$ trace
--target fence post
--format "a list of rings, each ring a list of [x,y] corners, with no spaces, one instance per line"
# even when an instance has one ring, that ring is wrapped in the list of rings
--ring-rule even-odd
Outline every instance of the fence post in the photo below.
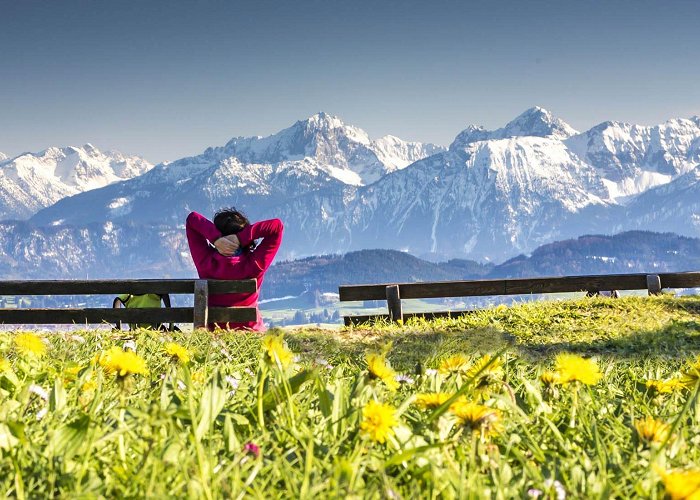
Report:
[[[659,295],[661,292],[661,284],[659,275],[647,275],[646,277],[648,293],[650,295]]]
[[[390,321],[395,322],[403,321],[402,305],[400,300],[399,287],[398,285],[390,285],[386,287],[386,295]]]
[[[201,328],[206,328],[208,323],[208,280],[195,280],[194,293],[193,326],[194,329]]]

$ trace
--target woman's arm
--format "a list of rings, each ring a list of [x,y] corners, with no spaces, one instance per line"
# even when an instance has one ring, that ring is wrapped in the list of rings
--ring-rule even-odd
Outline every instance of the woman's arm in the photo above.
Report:
[[[191,212],[186,219],[186,233],[191,255],[196,266],[212,250],[206,241],[214,241],[222,236],[211,221],[197,212]]]
[[[282,221],[278,219],[271,219],[258,222],[247,226],[237,234],[241,247],[246,247],[254,240],[262,238],[263,240],[254,250],[250,259],[260,271],[265,272],[271,264],[281,244],[284,227]]]

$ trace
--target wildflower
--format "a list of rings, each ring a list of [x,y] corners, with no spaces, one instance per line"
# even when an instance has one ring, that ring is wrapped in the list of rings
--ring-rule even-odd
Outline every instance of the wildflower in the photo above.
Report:
[[[536,499],[543,495],[543,491],[535,488],[529,488],[527,492],[527,497]]]
[[[693,362],[689,363],[689,366],[687,370],[683,372],[683,376],[681,380],[682,385],[687,389],[693,389],[698,382],[700,378],[700,356]]]
[[[258,458],[260,454],[260,450],[259,446],[251,442],[249,442],[244,445],[244,450],[243,448],[244,453],[248,453],[252,454],[255,458]]]
[[[97,383],[93,380],[89,379],[82,385],[81,390],[82,392],[87,393],[94,391],[97,387]]]
[[[493,361],[490,355],[485,355],[477,361],[466,371],[467,378],[474,378],[475,391],[479,393],[487,400],[489,393],[493,385],[502,379],[503,373],[501,360],[497,359]]]
[[[3,357],[0,357],[0,373],[11,370],[11,366],[9,361]]]
[[[694,469],[692,470],[668,473],[664,472],[660,473],[664,484],[665,490],[671,500],[700,500],[700,469]]]
[[[285,368],[290,365],[293,360],[294,355],[287,347],[283,339],[283,333],[278,334],[280,335],[268,334],[262,339],[262,346],[264,350],[266,360],[270,363],[274,364],[278,363],[281,367]]]
[[[333,367],[326,359],[318,357],[315,361],[316,364],[330,370],[334,368]]]
[[[379,379],[392,391],[396,390],[399,384],[396,380],[396,372],[388,365],[384,354],[372,353],[368,353],[366,356],[366,360],[368,367],[370,378],[375,379],[373,378]]]
[[[543,384],[547,386],[551,386],[560,383],[560,377],[558,372],[554,372],[548,370],[543,372],[540,376],[540,380]]]
[[[444,374],[455,373],[463,373],[467,371],[467,366],[469,362],[469,357],[463,354],[456,354],[443,359],[440,363],[438,368],[439,372]]]
[[[132,339],[128,340],[126,340],[123,345],[123,349],[126,350],[130,350],[134,352],[136,352],[137,348],[136,342]]]
[[[112,347],[107,351],[102,353],[98,358],[98,363],[109,373],[116,373],[118,377],[122,378],[132,374],[140,374],[145,375],[149,374],[145,360],[135,353],[131,351],[124,351],[117,347]]]
[[[47,391],[42,387],[38,385],[32,383],[29,387],[29,392],[30,392],[36,395],[45,401],[49,401],[49,395]]]
[[[458,403],[453,404],[450,410],[454,414],[461,425],[475,433],[483,432],[486,436],[500,432],[502,428],[501,421],[501,411],[471,402],[462,401]]]
[[[204,380],[204,375],[203,371],[199,370],[194,372],[191,375],[191,380],[196,383],[202,383]]]
[[[376,401],[372,400],[362,409],[363,419],[360,425],[360,430],[372,440],[381,443],[385,443],[386,439],[394,434],[393,428],[398,424],[395,408],[390,405],[380,403]]]
[[[165,343],[164,349],[166,354],[170,356],[174,360],[176,360],[183,364],[189,363],[190,359],[190,355],[186,348],[185,348],[179,344],[173,342]]]
[[[566,496],[566,492],[562,483],[557,480],[550,479],[544,481],[545,488],[549,490],[553,489],[557,500],[565,500]]]
[[[22,354],[40,357],[46,353],[46,346],[40,337],[31,333],[25,333],[23,334],[19,334],[15,337],[14,341],[16,349]]]
[[[685,386],[682,380],[674,378],[675,379],[659,380],[648,380],[644,383],[647,389],[651,394],[662,394],[671,393],[681,389],[685,387]]]
[[[562,384],[577,381],[587,385],[595,385],[602,377],[598,367],[594,361],[574,354],[563,353],[556,356],[555,367]]]
[[[646,417],[645,419],[637,421],[635,424],[636,431],[640,439],[646,443],[650,444],[655,443],[661,443],[667,439],[670,431],[670,426],[658,420],[656,420],[651,417]]]
[[[401,374],[397,374],[395,377],[395,381],[401,384],[401,383],[409,385],[415,384],[415,380],[411,377],[407,375]]]
[[[422,409],[431,409],[436,408],[440,406],[446,402],[452,395],[452,394],[440,392],[438,393],[421,393],[417,394],[414,404],[418,407]]]

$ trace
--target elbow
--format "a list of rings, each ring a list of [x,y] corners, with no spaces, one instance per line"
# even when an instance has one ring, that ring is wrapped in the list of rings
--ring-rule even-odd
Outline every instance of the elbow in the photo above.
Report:
[[[186,226],[191,226],[194,221],[198,216],[197,212],[190,212],[186,219]]]
[[[276,229],[278,233],[282,233],[284,231],[284,227],[283,222],[279,219],[273,219]]]

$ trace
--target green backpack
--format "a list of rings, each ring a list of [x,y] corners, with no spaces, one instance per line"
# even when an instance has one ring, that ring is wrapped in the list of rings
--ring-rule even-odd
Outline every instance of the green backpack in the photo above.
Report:
[[[165,307],[171,307],[170,298],[168,294],[145,294],[141,295],[123,294],[116,297],[113,302],[113,308],[123,307],[128,308],[161,308],[161,299]],[[162,324],[141,324],[129,323],[129,329],[132,330],[143,328],[161,330],[180,331],[172,322],[168,329]],[[121,321],[116,322],[116,329],[121,330],[122,326]]]

